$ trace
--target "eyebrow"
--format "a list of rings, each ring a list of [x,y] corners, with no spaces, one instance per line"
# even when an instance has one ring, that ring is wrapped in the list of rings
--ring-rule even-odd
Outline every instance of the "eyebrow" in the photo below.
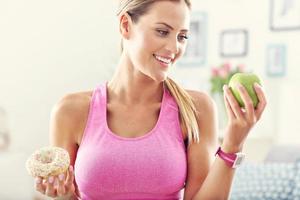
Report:
[[[159,22],[155,24],[161,24],[166,26],[172,30],[174,30],[174,28],[166,23],[162,22]],[[188,32],[188,29],[183,29],[180,31]]]

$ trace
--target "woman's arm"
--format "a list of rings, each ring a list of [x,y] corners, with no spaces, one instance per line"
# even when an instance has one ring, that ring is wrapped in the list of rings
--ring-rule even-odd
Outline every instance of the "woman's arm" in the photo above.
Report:
[[[197,120],[199,127],[200,139],[199,143],[191,143],[187,150],[188,168],[187,178],[184,195],[184,200],[191,200],[192,198],[197,192],[201,187],[211,168],[214,161],[214,154],[218,146],[217,130],[216,107],[214,103],[210,97],[206,94],[194,91],[188,91],[194,101],[195,106],[198,113]]]
[[[191,199],[196,200],[224,200],[229,198],[230,191],[234,175],[234,169],[230,168],[224,161],[217,156],[213,162],[209,159],[204,159],[207,157],[201,157],[201,150],[213,157],[217,148],[211,144],[215,144],[216,132],[216,120],[214,114],[206,114],[204,115],[199,115],[200,141],[202,139],[199,144],[193,144],[193,150],[191,146],[188,156],[190,160],[188,168],[191,174],[188,178],[185,199],[187,200]],[[242,151],[244,142],[250,130],[260,118],[263,111],[266,105],[266,100],[263,92],[260,86],[254,86],[260,102],[256,110],[254,108],[251,100],[244,87],[239,88],[243,100],[246,105],[245,109],[241,109],[227,86],[224,87],[224,98],[229,119],[228,125],[226,131],[222,145],[223,152],[232,153]],[[212,103],[204,103],[212,101],[207,98],[204,101],[200,99],[196,105],[197,109],[201,109],[207,112],[207,111],[216,112]],[[198,172],[203,170],[203,165],[205,172]],[[208,175],[203,178],[203,174]],[[198,190],[194,192],[197,187],[198,185]],[[211,129],[211,132],[204,130],[208,130]],[[203,105],[200,105],[201,101]],[[213,146],[216,149],[212,149]]]
[[[87,117],[87,113],[89,105],[89,98],[78,93],[76,94],[71,94],[66,96],[55,105],[51,113],[50,124],[50,146],[57,146],[63,148],[68,151],[70,158],[70,168],[68,172],[64,174],[64,176],[61,181],[57,175],[57,177],[53,177],[53,181],[45,180],[45,184],[43,184],[43,181],[38,181],[42,183],[36,184],[36,189],[43,194],[58,199],[78,199],[78,192],[74,177],[74,170],[73,172],[77,152],[78,148],[79,138],[82,133],[85,123]],[[55,181],[59,182],[58,183],[58,187],[55,186]]]

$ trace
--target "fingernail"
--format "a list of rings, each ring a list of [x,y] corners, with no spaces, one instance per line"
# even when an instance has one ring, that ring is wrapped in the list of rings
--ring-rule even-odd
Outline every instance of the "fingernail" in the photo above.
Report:
[[[69,168],[72,173],[73,171],[73,166],[71,164]]]
[[[54,179],[53,175],[52,177],[51,175],[48,179],[49,184],[50,183],[53,183]]]
[[[223,89],[224,91],[227,87],[227,85],[223,85]]]
[[[57,177],[56,179],[55,177],[54,184],[55,187],[59,185],[59,181]]]
[[[254,84],[255,87],[261,87],[256,81]]]
[[[237,87],[240,88],[244,87],[241,85],[243,84],[238,83],[237,82]]]
[[[42,182],[41,178],[37,177],[35,180],[37,184],[40,184]]]
[[[60,182],[61,181],[64,180],[64,174],[60,174],[59,177]]]

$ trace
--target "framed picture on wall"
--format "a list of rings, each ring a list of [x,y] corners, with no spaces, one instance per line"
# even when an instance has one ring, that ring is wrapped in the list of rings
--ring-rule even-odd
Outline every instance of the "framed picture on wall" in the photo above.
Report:
[[[298,0],[270,0],[270,29],[274,31],[293,30],[300,30],[300,1]]]
[[[273,45],[268,45],[266,51],[266,70],[268,75],[271,76],[284,76],[286,72],[286,46],[282,44],[271,44]]]
[[[248,31],[244,29],[234,29],[232,30],[226,30],[221,33],[220,40],[220,55],[223,57],[242,57],[247,55],[248,47]]]
[[[196,66],[194,67],[200,66],[205,64],[206,60],[206,53],[207,31],[207,14],[202,12],[195,12],[197,11],[191,13],[190,29],[188,35],[188,40],[186,50],[182,58],[178,61],[178,65],[181,66]]]

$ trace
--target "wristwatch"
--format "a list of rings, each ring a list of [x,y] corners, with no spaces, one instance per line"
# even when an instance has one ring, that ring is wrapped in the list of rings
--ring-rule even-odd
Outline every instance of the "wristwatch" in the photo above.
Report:
[[[236,168],[240,166],[243,162],[245,158],[245,154],[241,152],[235,153],[226,153],[223,151],[222,151],[221,147],[219,147],[215,154],[215,156],[217,155],[222,159],[224,160],[226,164],[232,168]]]

